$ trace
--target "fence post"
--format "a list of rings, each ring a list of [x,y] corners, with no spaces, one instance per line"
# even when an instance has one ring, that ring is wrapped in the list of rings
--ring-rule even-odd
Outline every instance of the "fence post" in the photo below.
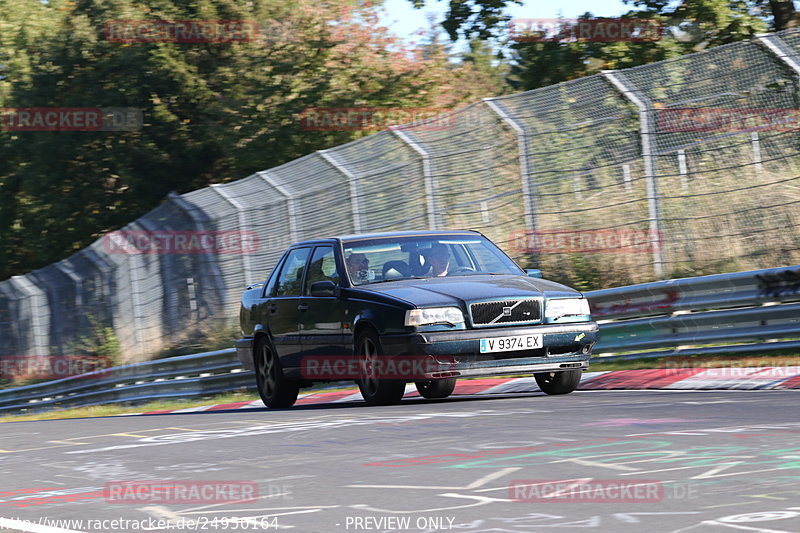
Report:
[[[754,167],[756,172],[760,172],[762,169],[762,157],[758,132],[754,131],[751,133],[751,137],[753,157]]]
[[[289,222],[289,231],[291,242],[297,242],[298,238],[297,223],[297,219],[293,195],[280,185],[276,183],[275,179],[266,171],[261,171],[256,173],[266,182],[283,196],[286,197]]]
[[[75,293],[75,304],[76,308],[82,315],[84,314],[81,310],[83,306],[83,281],[81,277],[79,277],[73,268],[67,265],[62,261],[55,263],[56,268],[66,275],[74,283],[76,288]]]
[[[228,193],[221,184],[211,184],[210,189],[215,192],[235,209],[237,213],[238,223],[241,232],[249,229],[249,225],[246,218],[242,204]],[[241,251],[243,274],[247,284],[252,283],[252,269],[249,254],[245,252],[243,245]],[[240,233],[239,238],[241,243],[242,236]]]
[[[677,150],[677,155],[679,171],[682,188],[685,192],[688,188],[688,168],[686,154],[684,149]]]
[[[214,255],[210,254],[201,254],[208,268],[208,272],[217,291],[218,299],[216,303],[220,308],[212,310],[215,313],[225,308],[227,304],[224,278]],[[180,195],[174,192],[169,192],[168,198],[177,208],[185,213],[190,218],[197,229],[201,230],[205,230],[205,224],[208,220],[208,216],[197,207],[186,200]]]
[[[517,138],[517,142],[519,157],[520,175],[525,213],[524,217],[526,229],[532,231],[536,229],[535,199],[535,185],[531,183],[531,178],[527,140],[527,134],[524,127],[510,116],[500,105],[495,102],[495,98],[484,98],[483,100],[489,108],[493,111],[510,127],[515,131]]]
[[[55,263],[56,268],[69,277],[75,287],[75,310],[77,316],[71,317],[74,321],[77,336],[84,332],[82,328],[82,321],[86,321],[89,325],[90,329],[94,326],[84,306],[83,289],[83,280],[72,267],[61,261]]]
[[[164,330],[164,323],[168,321],[163,309],[168,309],[172,315],[168,318],[174,323],[177,311],[174,301],[174,287],[170,285],[165,273],[171,270],[170,265],[164,266],[165,255],[133,254],[129,256],[129,265],[137,264],[138,268],[130,268],[131,289],[135,296],[134,301],[134,322],[136,329],[135,337],[141,355],[145,357],[149,355],[151,351],[163,348]],[[138,271],[144,270],[144,265],[150,257],[158,263],[158,273],[160,280],[161,299],[156,321],[145,311],[145,303],[142,299],[142,281],[146,278],[139,275]],[[143,216],[132,223],[140,227],[152,235],[163,229]],[[153,340],[150,329],[155,321],[159,329],[159,337],[157,341]],[[141,334],[144,329],[148,332],[144,339]]]
[[[317,153],[348,179],[349,183],[353,223],[355,233],[360,233],[362,230],[361,218],[360,217],[362,207],[360,198],[358,194],[357,181],[357,176],[351,172],[338,162],[332,154],[327,150],[318,150]]]
[[[12,276],[9,281],[28,297],[28,308],[31,314],[30,321],[32,331],[30,336],[31,344],[26,343],[26,355],[50,355],[49,339],[50,335],[50,314],[51,310],[49,304],[45,291],[32,282],[25,274],[21,276]],[[47,310],[47,313],[40,312],[40,309]],[[32,354],[30,348],[34,349]]]
[[[756,34],[756,41],[762,45],[773,54],[776,58],[790,69],[794,74],[798,88],[800,88],[800,63],[797,59],[796,53],[792,47],[786,44],[779,34],[768,34]],[[756,172],[762,171],[762,164],[760,143],[757,132],[752,132],[752,140],[754,164]]]
[[[756,42],[761,44],[776,56],[778,59],[792,70],[799,79],[800,77],[800,64],[795,57],[795,53],[785,43],[777,34],[756,34]]]
[[[423,175],[427,199],[428,221],[429,229],[435,230],[439,228],[437,213],[437,203],[435,195],[438,193],[437,187],[431,169],[430,154],[416,142],[409,137],[407,133],[395,127],[390,127],[390,131],[396,136],[420,155],[422,160],[423,171]]]
[[[114,325],[114,318],[117,314],[117,305],[112,297],[114,284],[112,280],[115,274],[114,269],[91,245],[78,252],[95,266],[100,278],[100,285],[85,303],[86,308],[96,305],[100,310],[101,315],[97,316],[100,324],[105,325]]]
[[[616,89],[638,109],[639,114],[642,157],[644,161],[644,171],[647,187],[648,208],[650,241],[653,247],[653,260],[654,272],[657,277],[663,277],[663,259],[659,194],[655,173],[656,169],[653,153],[653,144],[650,115],[652,111],[652,106],[646,98],[637,94],[635,88],[628,82],[624,81],[620,75],[613,71],[602,71],[603,75],[612,85]]]
[[[631,175],[630,164],[622,164],[623,181],[626,191],[630,191],[632,187],[631,182],[632,184],[632,179]]]
[[[80,253],[96,266],[97,271],[100,273],[102,281],[102,293],[104,297],[107,297],[111,292],[110,280],[113,275],[113,267],[96,251],[90,246],[83,249]]]

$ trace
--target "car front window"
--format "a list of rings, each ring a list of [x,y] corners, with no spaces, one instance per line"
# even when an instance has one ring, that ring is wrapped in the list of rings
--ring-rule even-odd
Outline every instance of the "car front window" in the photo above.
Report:
[[[344,255],[348,275],[352,283],[356,285],[403,279],[494,274],[505,274],[524,275],[520,268],[489,240],[481,236],[457,236],[416,236],[370,239],[344,242]]]
[[[276,284],[275,296],[299,296],[301,292],[301,282],[310,250],[310,248],[299,248],[290,251],[283,265]]]

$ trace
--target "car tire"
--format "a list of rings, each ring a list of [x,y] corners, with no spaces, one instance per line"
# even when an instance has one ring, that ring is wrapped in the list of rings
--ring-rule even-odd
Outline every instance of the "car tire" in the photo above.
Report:
[[[355,352],[361,365],[362,378],[356,381],[364,399],[368,405],[392,405],[400,402],[405,392],[405,381],[401,379],[383,379],[364,373],[371,367],[370,361],[383,355],[382,348],[377,334],[370,330],[364,330],[358,335],[355,345]]]
[[[280,361],[268,340],[264,337],[260,337],[256,342],[254,351],[255,357],[256,382],[261,399],[266,406],[272,408],[289,408],[296,402],[299,391],[299,382],[288,380],[284,375]]]
[[[453,393],[456,383],[456,378],[446,378],[448,379],[435,380],[419,381],[415,383],[417,390],[421,396],[427,399],[440,399],[448,397]]]
[[[534,373],[535,380],[542,391],[549,395],[554,395],[567,394],[573,392],[577,387],[580,382],[582,370],[578,369],[556,372]]]

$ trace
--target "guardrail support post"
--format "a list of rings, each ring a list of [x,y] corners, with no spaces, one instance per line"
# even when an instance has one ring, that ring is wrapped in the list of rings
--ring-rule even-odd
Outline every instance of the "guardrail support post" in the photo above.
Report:
[[[637,93],[636,89],[628,82],[624,80],[621,74],[613,71],[602,71],[603,75],[611,84],[617,90],[638,109],[640,124],[641,147],[644,164],[644,173],[646,181],[648,204],[650,239],[653,250],[653,259],[654,273],[659,278],[663,277],[663,258],[659,193],[655,174],[656,168],[654,156],[651,122],[652,104],[642,95]]]
[[[496,98],[484,98],[483,102],[509,126],[516,133],[519,159],[520,175],[523,199],[525,228],[532,231],[536,229],[535,199],[535,185],[531,182],[531,178],[527,140],[527,133],[524,126],[512,118],[499,104],[495,102]]]
[[[351,172],[338,162],[332,154],[327,150],[318,150],[317,153],[348,179],[349,182],[354,233],[360,233],[362,230],[361,220],[360,216],[362,207],[360,198],[358,195],[357,180],[357,176]]]
[[[435,195],[438,193],[431,167],[430,154],[418,143],[411,139],[407,133],[396,127],[390,127],[390,131],[402,141],[410,147],[421,156],[423,169],[423,175],[427,199],[428,221],[429,229],[435,230],[439,229],[438,218],[438,209]]]

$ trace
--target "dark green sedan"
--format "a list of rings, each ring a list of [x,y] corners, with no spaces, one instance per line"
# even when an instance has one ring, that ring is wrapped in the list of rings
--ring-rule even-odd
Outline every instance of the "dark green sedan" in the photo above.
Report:
[[[598,336],[598,326],[591,320],[588,302],[577,290],[543,279],[537,270],[524,270],[481,233],[470,231],[428,231],[355,235],[303,241],[288,247],[266,282],[249,287],[243,294],[240,316],[242,336],[236,343],[238,356],[245,368],[255,371],[260,396],[268,407],[290,407],[296,401],[299,389],[317,382],[355,380],[367,404],[384,405],[400,402],[408,383],[413,383],[424,398],[445,398],[453,392],[457,378],[531,372],[545,394],[566,394],[576,389]]]

